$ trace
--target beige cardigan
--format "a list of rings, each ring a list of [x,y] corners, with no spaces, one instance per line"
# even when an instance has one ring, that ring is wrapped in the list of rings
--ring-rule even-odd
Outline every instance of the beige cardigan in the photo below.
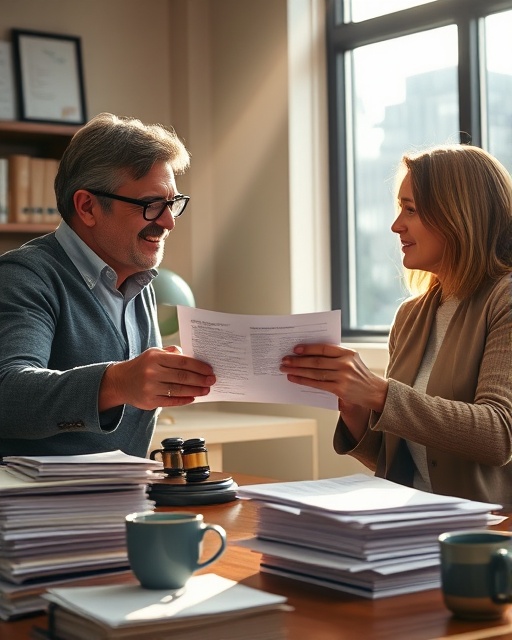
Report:
[[[421,362],[440,298],[439,289],[405,301],[398,309],[389,339],[390,359],[387,372],[389,388],[383,412],[371,414],[367,432],[357,444],[343,422],[339,420],[334,436],[334,448],[338,453],[352,455],[380,476],[402,484],[412,485],[414,465],[405,441],[410,440],[425,446],[430,478],[433,492],[512,506],[512,273],[498,281],[484,285],[470,298],[461,302],[455,312],[433,367],[425,395],[413,389],[412,385]]]

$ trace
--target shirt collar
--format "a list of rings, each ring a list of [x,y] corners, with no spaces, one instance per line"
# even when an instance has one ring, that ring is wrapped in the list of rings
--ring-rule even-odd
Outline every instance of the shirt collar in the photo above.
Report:
[[[55,236],[59,243],[78,270],[88,287],[92,290],[96,285],[103,274],[106,281],[115,289],[117,280],[117,273],[94,252],[72,229],[65,221],[61,221],[55,232]],[[130,277],[129,280],[133,280],[141,290],[159,273],[156,269],[150,269],[145,271],[139,272]]]

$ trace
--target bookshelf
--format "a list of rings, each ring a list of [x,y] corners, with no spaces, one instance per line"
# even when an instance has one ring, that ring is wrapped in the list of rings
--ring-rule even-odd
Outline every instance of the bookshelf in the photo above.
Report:
[[[0,121],[0,157],[6,157],[12,154],[23,154],[35,157],[50,158],[59,160],[72,137],[80,127],[73,125],[38,123],[18,121]],[[56,223],[36,223],[32,222],[18,223],[11,222],[0,224],[0,253],[12,249],[33,237],[52,231],[55,227]]]
[[[80,127],[72,125],[64,125],[37,123],[17,121],[0,121],[0,155],[4,156],[11,153],[24,153],[59,159],[67,146],[71,138]]]

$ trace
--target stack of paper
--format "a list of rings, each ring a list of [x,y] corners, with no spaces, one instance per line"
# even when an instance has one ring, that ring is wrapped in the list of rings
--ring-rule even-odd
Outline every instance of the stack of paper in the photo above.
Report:
[[[129,571],[125,539],[125,517],[128,513],[154,509],[154,502],[147,497],[147,485],[163,467],[161,462],[126,455],[120,451],[96,454],[77,456],[4,457],[4,466],[0,468],[0,618],[4,620],[45,609],[47,603],[39,596],[47,587],[69,581],[97,579],[102,576]]]
[[[440,580],[438,535],[443,532],[457,529],[484,528],[497,519],[490,512],[501,509],[501,505],[478,502],[423,492],[378,478],[358,474],[337,479],[252,485],[239,488],[238,497],[259,501],[257,537],[236,543],[262,554],[259,570],[329,587],[370,598],[389,596],[438,587]]]
[[[45,596],[51,603],[49,611],[51,636],[41,629],[36,630],[37,638],[55,637],[70,640],[89,640],[117,638],[131,638],[135,640],[176,637],[182,640],[237,640],[241,638],[267,640],[285,638],[283,627],[283,612],[289,610],[284,597],[263,592],[213,574],[193,576],[182,590],[174,591],[147,590],[137,586],[126,585],[95,587],[51,589]]]

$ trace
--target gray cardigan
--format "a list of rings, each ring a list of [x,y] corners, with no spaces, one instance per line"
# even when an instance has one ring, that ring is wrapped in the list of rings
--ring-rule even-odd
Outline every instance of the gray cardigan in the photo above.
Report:
[[[98,452],[119,449],[129,454],[140,456],[146,455],[155,425],[155,411],[146,411],[127,405],[98,414],[98,392],[103,373],[109,363],[128,358],[127,344],[94,294],[89,289],[75,267],[52,233],[32,240],[21,247],[0,256],[0,455],[67,455]],[[141,339],[141,350],[162,345],[157,326],[155,296],[151,286],[146,286],[135,301]]]
[[[334,435],[334,447],[338,453],[352,455],[374,471],[376,475],[409,486],[413,480],[414,465],[405,440],[410,440],[425,446],[430,478],[434,493],[452,495],[477,500],[496,502],[508,507],[512,505],[512,273],[497,281],[484,285],[470,298],[460,303],[450,323],[432,370],[425,395],[413,389],[412,385],[421,362],[439,302],[439,290],[405,301],[398,311],[390,336],[389,346],[390,358],[388,369],[389,389],[383,412],[371,414],[367,432],[359,443],[355,443],[341,418]]]

